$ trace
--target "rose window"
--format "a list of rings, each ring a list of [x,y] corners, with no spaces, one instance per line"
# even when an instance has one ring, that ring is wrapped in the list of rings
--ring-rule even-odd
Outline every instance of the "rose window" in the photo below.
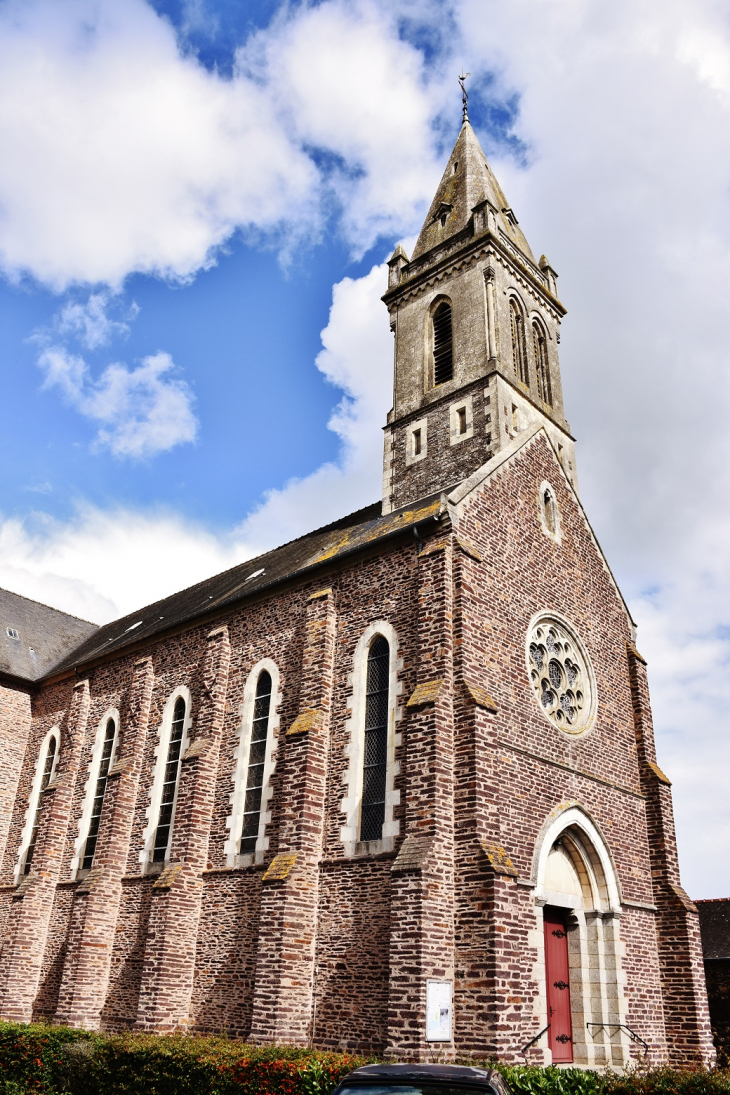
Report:
[[[594,691],[588,657],[578,639],[571,634],[566,625],[549,617],[540,619],[531,630],[528,643],[528,671],[538,702],[551,722],[569,733],[581,733],[593,718]]]

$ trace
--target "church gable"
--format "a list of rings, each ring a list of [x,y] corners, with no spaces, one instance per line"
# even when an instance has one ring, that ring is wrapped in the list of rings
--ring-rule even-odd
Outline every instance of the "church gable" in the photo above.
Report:
[[[483,666],[481,683],[505,715],[504,733],[516,745],[579,767],[597,776],[638,791],[639,783],[627,651],[631,639],[630,620],[578,501],[544,432],[540,430],[469,490],[454,507],[457,532],[476,547],[484,562],[472,564],[481,580],[470,583],[469,609],[463,622],[473,662]],[[529,663],[530,625],[539,618],[556,620],[574,639],[576,664],[583,647],[584,692],[593,691],[583,698],[595,706],[595,714],[584,713],[588,724],[580,727],[550,721],[529,676],[537,667]]]

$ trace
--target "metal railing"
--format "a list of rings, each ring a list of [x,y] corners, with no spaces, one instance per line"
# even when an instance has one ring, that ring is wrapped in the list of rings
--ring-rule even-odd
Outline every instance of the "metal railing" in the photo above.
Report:
[[[530,1048],[537,1043],[542,1036],[550,1029],[550,1024],[549,1022],[545,1028],[544,1028],[522,1048],[519,1052],[524,1055],[527,1051]]]
[[[649,1046],[638,1034],[625,1024],[617,1023],[619,1024],[601,1023],[589,1022],[585,1025],[593,1035],[591,1028],[597,1028],[596,1033],[603,1029],[608,1031],[617,1030],[622,1030],[626,1032],[634,1042],[640,1045],[644,1048],[645,1053],[649,1053]]]

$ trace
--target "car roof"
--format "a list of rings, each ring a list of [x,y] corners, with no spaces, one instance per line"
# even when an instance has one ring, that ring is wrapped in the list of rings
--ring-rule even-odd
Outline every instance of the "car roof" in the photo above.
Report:
[[[455,1065],[422,1063],[395,1063],[393,1064],[378,1064],[362,1066],[343,1078],[340,1084],[364,1082],[368,1080],[377,1080],[394,1079],[398,1080],[413,1079],[428,1081],[440,1080],[455,1084],[466,1083],[473,1085],[482,1085],[487,1089],[494,1090],[491,1080],[494,1071],[475,1067]]]

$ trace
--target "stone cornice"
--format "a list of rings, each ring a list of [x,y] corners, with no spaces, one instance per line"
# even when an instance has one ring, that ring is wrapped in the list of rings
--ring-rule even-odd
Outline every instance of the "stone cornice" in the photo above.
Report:
[[[527,261],[511,243],[488,230],[478,236],[465,235],[463,244],[434,262],[408,276],[398,285],[388,289],[382,298],[389,309],[395,304],[413,299],[435,287],[455,270],[470,268],[483,258],[493,257],[509,268],[518,281],[546,308],[558,323],[567,310],[549,291],[539,270],[528,265]],[[423,263],[423,256],[417,261],[420,267]]]

